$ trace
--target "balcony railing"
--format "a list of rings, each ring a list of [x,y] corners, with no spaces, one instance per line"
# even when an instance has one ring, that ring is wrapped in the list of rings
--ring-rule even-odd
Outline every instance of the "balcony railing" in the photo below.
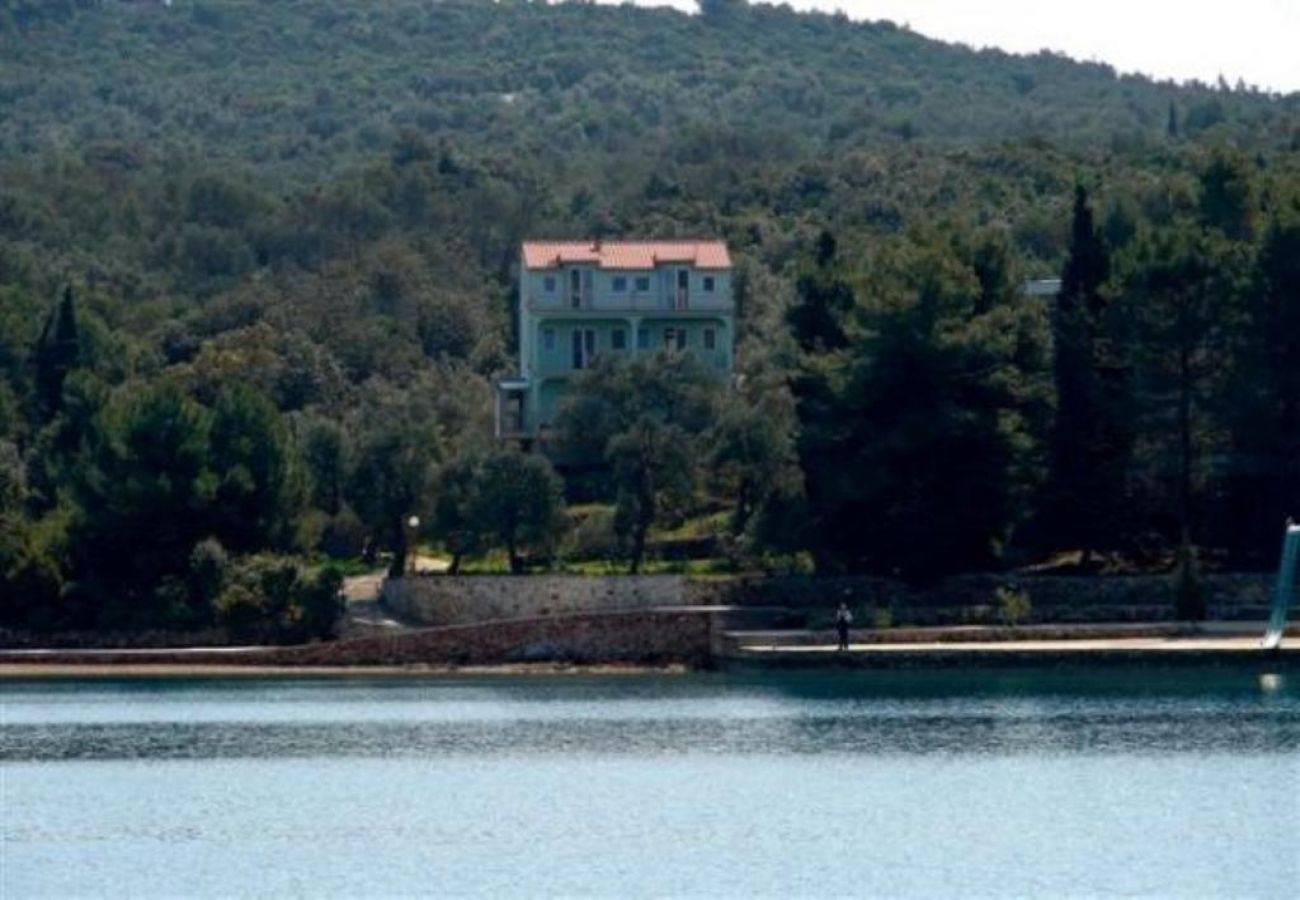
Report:
[[[527,311],[540,313],[597,312],[624,313],[629,312],[658,313],[724,313],[733,311],[733,304],[730,298],[720,295],[691,296],[687,291],[665,297],[657,295],[632,295],[597,297],[583,296],[578,306],[574,306],[569,296],[546,298],[534,296],[529,298],[526,305]]]

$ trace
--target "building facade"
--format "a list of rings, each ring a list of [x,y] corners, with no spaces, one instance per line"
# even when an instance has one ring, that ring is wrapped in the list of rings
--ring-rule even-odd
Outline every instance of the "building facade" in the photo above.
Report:
[[[522,245],[518,307],[519,375],[498,383],[496,425],[498,437],[526,439],[542,437],[554,421],[557,405],[574,376],[589,368],[599,356],[633,357],[662,349],[690,353],[725,378],[732,371],[734,346],[734,308],[731,259],[725,244],[719,241],[528,241]]]

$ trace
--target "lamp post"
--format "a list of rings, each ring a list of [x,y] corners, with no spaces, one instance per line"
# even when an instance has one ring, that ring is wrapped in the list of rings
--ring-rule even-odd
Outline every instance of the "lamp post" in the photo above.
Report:
[[[411,515],[408,519],[406,523],[409,529],[407,545],[407,568],[413,574],[417,571],[416,560],[416,552],[417,548],[415,542],[420,524],[420,518],[416,515]]]

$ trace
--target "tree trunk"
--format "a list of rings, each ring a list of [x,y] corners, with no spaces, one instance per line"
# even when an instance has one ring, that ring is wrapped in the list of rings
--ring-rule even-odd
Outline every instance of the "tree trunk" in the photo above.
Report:
[[[394,535],[394,555],[388,571],[389,577],[404,577],[408,555],[408,547],[405,523],[400,518],[395,522]]]
[[[633,530],[633,543],[630,570],[630,574],[639,574],[645,551],[646,540],[648,527],[644,524],[638,515],[638,520]]]
[[[630,574],[639,574],[644,557],[649,529],[655,519],[654,495],[648,465],[643,461],[638,473],[637,484],[637,504],[636,519],[633,531],[633,544]]]
[[[733,518],[732,534],[738,538],[744,531],[753,512],[753,504],[750,498],[754,492],[748,479],[743,479],[737,492],[736,506]]]

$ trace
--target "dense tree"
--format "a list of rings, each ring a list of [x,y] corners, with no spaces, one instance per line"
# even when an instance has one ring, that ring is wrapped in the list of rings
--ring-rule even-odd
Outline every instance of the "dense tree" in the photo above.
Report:
[[[1045,326],[1042,307],[1021,301],[1007,286],[982,285],[972,262],[938,241],[880,262],[883,269],[856,313],[858,338],[842,352],[813,354],[798,385],[804,431],[800,450],[815,521],[813,550],[823,568],[899,573],[911,577],[930,577],[955,569],[984,566],[996,559],[1025,514],[1034,479],[1035,436],[1029,432],[1029,407],[1040,400]]]
[[[714,422],[721,387],[714,375],[688,354],[665,351],[628,362],[604,359],[574,382],[573,391],[562,405],[556,420],[561,452],[574,460],[603,463],[609,468],[616,498],[616,529],[627,542],[631,571],[638,572],[644,559],[650,527],[665,517],[682,511],[692,495],[702,471],[703,449],[700,440]]]
[[[1260,255],[1256,315],[1264,338],[1269,369],[1266,394],[1270,398],[1269,427],[1275,429],[1269,444],[1272,471],[1277,479],[1275,488],[1281,510],[1300,521],[1300,216],[1292,212],[1288,219],[1276,221],[1268,229]]]
[[[58,606],[63,580],[58,559],[44,543],[40,531],[13,511],[2,511],[0,515],[0,588],[0,623],[10,627],[48,627],[65,624]]]
[[[485,545],[505,548],[512,573],[518,574],[524,571],[524,551],[528,549],[548,549],[558,539],[563,520],[563,484],[548,461],[540,455],[521,453],[511,448],[492,452],[484,458],[478,471],[474,518],[479,522]]]
[[[483,505],[480,493],[482,486],[482,461],[477,454],[461,454],[448,462],[439,469],[434,510],[433,530],[451,556],[449,574],[458,574],[464,556],[482,551],[485,547],[485,529],[483,521]]]
[[[350,464],[350,446],[347,435],[338,423],[325,419],[315,419],[306,423],[300,443],[310,485],[310,500],[313,506],[331,516],[338,515],[343,507]]]
[[[393,554],[389,570],[391,574],[399,575],[405,572],[412,535],[407,524],[410,516],[418,516],[431,506],[436,474],[436,464],[441,452],[441,437],[438,432],[436,418],[431,416],[427,408],[391,399],[372,412],[375,420],[358,448],[356,463],[349,486],[349,500],[369,531],[373,547],[384,546],[392,549]]]
[[[10,0],[0,5],[6,69],[0,104],[0,471],[7,471],[4,571],[33,600],[31,621],[197,624],[220,617],[207,563],[226,553],[228,572],[284,570],[260,554],[391,552],[401,568],[410,514],[432,519],[448,548],[482,546],[477,479],[491,434],[491,379],[512,370],[519,240],[537,234],[721,235],[735,256],[738,339],[734,391],[697,388],[678,360],[659,360],[622,399],[593,384],[561,452],[571,494],[617,504],[585,520],[618,528],[638,567],[653,527],[733,505],[734,546],[815,548],[823,570],[928,571],[1013,563],[1031,552],[1123,548],[1145,564],[1165,564],[1180,529],[1179,347],[1191,346],[1192,529],[1208,560],[1259,563],[1286,504],[1296,505],[1295,214],[1299,170],[1295,100],[1253,91],[1159,84],[1048,54],[1019,57],[947,47],[891,25],[736,2],[712,3],[703,15],[603,5],[378,0],[363,4],[175,5]],[[1056,309],[1020,295],[1021,278],[1062,271],[1068,284]],[[1078,210],[1071,225],[1071,191],[1095,183],[1101,229]],[[277,620],[283,611],[245,598],[228,607]],[[194,58],[225,60],[239,78],[216,78]],[[1204,332],[1177,327],[1185,296]],[[229,575],[232,591],[257,592],[260,577]],[[1053,363],[1041,330],[1051,323],[1058,355]],[[374,101],[395,70],[409,75]],[[1033,532],[1016,526],[1036,506]]]
[[[210,465],[219,478],[215,488],[212,531],[227,547],[236,552],[247,552],[270,548],[283,548],[288,544],[289,525],[300,509],[302,487],[288,430],[280,413],[266,397],[250,388],[237,386],[224,392],[215,405],[210,438]]]
[[[78,467],[75,494],[78,509],[72,526],[74,574],[82,590],[102,595],[107,605],[100,614],[119,622],[146,621],[156,612],[154,592],[168,575],[185,572],[192,547],[209,534],[213,523],[209,515],[220,480],[209,464],[213,413],[170,385],[162,384],[115,397],[101,415],[99,440]]]
[[[1204,225],[1217,229],[1233,240],[1249,240],[1253,235],[1256,206],[1254,182],[1246,159],[1238,153],[1219,151],[1200,174],[1201,190],[1200,214]]]
[[[1223,525],[1213,537],[1231,550],[1236,558],[1250,565],[1271,564],[1277,528],[1286,517],[1300,518],[1300,385],[1300,224],[1293,213],[1275,219],[1264,231],[1251,283],[1246,287],[1243,328],[1228,331],[1234,356],[1229,388],[1227,419],[1232,432],[1233,454],[1224,493],[1230,504],[1212,522]]]
[[[853,288],[847,283],[837,257],[837,243],[833,235],[824,231],[819,238],[811,266],[806,267],[796,281],[797,301],[787,312],[787,320],[798,344],[805,350],[823,348],[832,350],[843,347],[847,341],[843,320],[854,304]]]
[[[1137,356],[1138,378],[1144,385],[1142,411],[1147,418],[1147,479],[1172,484],[1172,512],[1181,545],[1195,544],[1199,497],[1206,476],[1205,463],[1208,453],[1223,444],[1221,403],[1232,359],[1226,335],[1239,325],[1245,263],[1239,249],[1213,234],[1207,234],[1182,221],[1155,231],[1139,244],[1126,285],[1140,337]]]
[[[734,505],[731,521],[732,535],[740,536],[753,525],[755,517],[769,504],[799,496],[803,492],[795,444],[797,423],[788,393],[777,389],[770,389],[755,396],[750,392],[721,405],[717,420],[704,441],[708,449],[708,466],[719,486],[721,495],[733,499]]]

